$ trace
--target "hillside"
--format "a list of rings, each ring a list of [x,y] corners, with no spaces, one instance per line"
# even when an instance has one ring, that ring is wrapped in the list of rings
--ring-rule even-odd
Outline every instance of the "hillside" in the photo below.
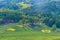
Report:
[[[27,26],[31,26],[33,28],[37,26],[38,28],[40,24],[41,23],[47,25],[49,27],[53,27],[51,26],[56,25],[57,28],[60,28],[60,20],[59,22],[60,18],[60,8],[59,4],[60,6],[60,1],[53,1],[49,0],[43,1],[45,0],[41,0],[33,1],[35,0],[31,1],[25,1],[19,0],[21,1],[17,0],[10,0],[12,1],[8,0],[2,0],[4,1],[0,1],[0,24],[4,24],[13,23],[26,24],[26,26],[28,22],[29,25]],[[12,4],[12,2],[13,2],[13,3]],[[33,2],[34,2],[34,3],[33,4]]]
[[[0,0],[0,40],[60,40],[60,0]]]

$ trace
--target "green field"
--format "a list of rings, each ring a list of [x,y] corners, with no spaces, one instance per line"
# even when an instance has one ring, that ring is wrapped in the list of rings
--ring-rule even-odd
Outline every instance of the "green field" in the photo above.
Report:
[[[10,32],[0,33],[0,40],[60,40],[60,34],[58,33],[45,33],[33,31],[29,32],[28,31],[24,32]]]
[[[18,24],[9,24],[5,25],[0,25],[0,40],[60,40],[60,32],[49,32],[51,33],[43,32],[30,29],[32,28],[26,27],[19,27],[21,26],[17,27],[16,25]],[[7,30],[7,28],[15,28],[17,30],[13,31],[15,30]]]

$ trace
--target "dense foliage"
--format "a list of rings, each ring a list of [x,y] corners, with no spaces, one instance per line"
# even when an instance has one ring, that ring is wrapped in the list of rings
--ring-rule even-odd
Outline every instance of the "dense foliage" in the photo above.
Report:
[[[8,5],[2,4],[2,2],[5,2],[3,1],[2,0],[0,7],[0,24],[14,23],[18,23],[24,25],[24,24],[32,27],[32,28],[37,27],[41,26],[39,25],[41,24],[48,25],[46,26],[53,27],[53,25],[56,25],[57,28],[60,28],[60,8],[59,4],[60,6],[60,1],[56,1],[46,2],[47,3],[43,2],[43,4],[42,6],[39,2],[39,4],[35,4],[35,1],[34,3],[32,2],[24,2],[26,1],[22,2],[21,1],[19,2],[14,1],[15,2],[17,3],[12,4],[11,2],[14,2],[12,1],[8,3]],[[36,3],[37,3],[37,2],[36,1]],[[32,6],[32,4],[33,4],[33,5]],[[2,6],[1,7],[1,5],[2,5]]]

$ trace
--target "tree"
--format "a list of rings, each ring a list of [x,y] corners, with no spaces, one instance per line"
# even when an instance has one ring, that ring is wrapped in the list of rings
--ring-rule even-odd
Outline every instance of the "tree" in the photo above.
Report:
[[[23,19],[19,21],[19,24],[27,24],[29,21],[25,19]]]
[[[52,31],[56,32],[56,28],[57,30],[56,25],[55,23],[52,27]]]

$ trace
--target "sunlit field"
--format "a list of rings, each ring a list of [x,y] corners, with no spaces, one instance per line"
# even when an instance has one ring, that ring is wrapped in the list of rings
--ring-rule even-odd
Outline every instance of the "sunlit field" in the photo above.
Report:
[[[37,32],[33,31],[31,32],[25,31],[27,32],[10,32],[0,33],[0,40],[60,40],[60,34],[58,33],[47,33]]]
[[[35,30],[24,30],[22,31],[22,30],[20,30],[18,31],[17,29],[14,29],[14,28],[8,28],[13,25],[12,24],[4,25],[4,26],[2,25],[2,26],[0,26],[0,40],[60,40],[60,32],[42,32],[42,31],[35,31]],[[2,28],[2,26],[6,28]],[[15,26],[16,24],[14,24]],[[7,26],[9,27],[7,28]],[[2,29],[1,28],[2,28]],[[17,30],[17,31],[16,31]]]

